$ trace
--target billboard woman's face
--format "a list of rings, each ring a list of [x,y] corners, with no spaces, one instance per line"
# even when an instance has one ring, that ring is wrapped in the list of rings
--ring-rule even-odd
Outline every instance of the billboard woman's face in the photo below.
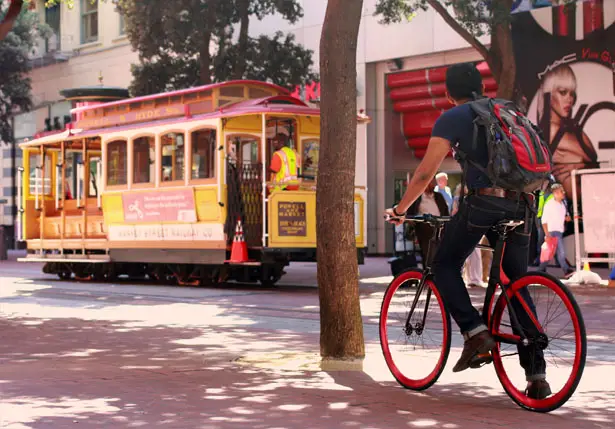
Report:
[[[571,115],[574,102],[575,98],[575,89],[558,86],[559,87],[555,87],[551,93],[551,107],[554,112],[559,116],[565,118],[569,117]]]

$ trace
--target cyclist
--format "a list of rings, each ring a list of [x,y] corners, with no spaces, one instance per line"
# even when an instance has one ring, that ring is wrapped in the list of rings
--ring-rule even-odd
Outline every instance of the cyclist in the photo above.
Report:
[[[461,203],[458,211],[444,229],[442,239],[433,262],[434,281],[464,338],[464,347],[460,358],[452,371],[459,372],[468,369],[473,361],[490,352],[496,345],[479,313],[473,306],[461,274],[463,264],[485,234],[493,245],[497,237],[491,228],[502,220],[525,220],[524,226],[516,229],[509,237],[502,262],[503,270],[509,278],[513,279],[527,271],[531,221],[533,216],[530,205],[534,204],[533,194],[521,194],[493,186],[487,175],[470,163],[462,163],[468,193]],[[441,115],[435,123],[425,156],[416,170],[401,201],[386,212],[396,224],[400,224],[408,209],[430,183],[444,159],[456,144],[473,161],[486,168],[488,160],[487,141],[479,137],[474,145],[474,114],[469,103],[482,94],[484,87],[480,73],[472,63],[452,65],[447,69],[446,78],[447,98],[456,106]],[[526,396],[535,399],[544,399],[552,393],[546,378],[546,366],[542,350],[534,346],[518,346],[520,362],[525,371],[527,381]],[[526,312],[520,309],[516,314],[525,314],[519,320],[523,327],[530,323]],[[523,289],[523,298],[533,307],[527,289]],[[518,301],[514,300],[512,305],[519,306]]]

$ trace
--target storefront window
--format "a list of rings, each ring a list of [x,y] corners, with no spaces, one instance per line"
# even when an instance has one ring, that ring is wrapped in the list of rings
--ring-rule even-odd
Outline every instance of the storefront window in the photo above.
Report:
[[[127,185],[127,142],[124,140],[117,140],[119,141],[114,141],[107,144],[107,186]]]
[[[184,179],[184,156],[185,152],[184,135],[183,133],[168,133],[162,137],[161,149],[162,149],[162,182],[176,181],[180,181]]]
[[[133,183],[140,184],[155,183],[155,138],[152,136],[147,136],[143,137],[139,137],[133,141]]]
[[[192,179],[205,179],[215,177],[215,160],[216,138],[216,130],[205,129],[203,130],[199,130],[192,133],[191,176]]]

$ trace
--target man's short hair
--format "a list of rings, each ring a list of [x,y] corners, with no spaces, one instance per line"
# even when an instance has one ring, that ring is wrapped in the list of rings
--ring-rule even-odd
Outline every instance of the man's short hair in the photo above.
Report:
[[[551,192],[553,192],[557,190],[563,190],[564,188],[563,184],[559,183],[554,183],[556,184],[552,184],[550,188]]]
[[[476,96],[482,95],[483,85],[482,78],[479,71],[473,63],[463,63],[450,66],[446,72],[446,87],[450,97],[456,100],[472,99]]]
[[[447,173],[443,172],[439,172],[441,173],[436,174],[435,179],[437,180],[441,178],[445,178],[448,179],[448,177]]]

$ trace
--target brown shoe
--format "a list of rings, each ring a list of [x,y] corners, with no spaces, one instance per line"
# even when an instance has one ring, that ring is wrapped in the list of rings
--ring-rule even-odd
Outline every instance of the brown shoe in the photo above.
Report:
[[[464,342],[464,347],[460,358],[454,367],[452,372],[460,372],[469,368],[475,356],[477,355],[489,353],[496,345],[495,341],[487,330],[485,330],[475,335]]]

